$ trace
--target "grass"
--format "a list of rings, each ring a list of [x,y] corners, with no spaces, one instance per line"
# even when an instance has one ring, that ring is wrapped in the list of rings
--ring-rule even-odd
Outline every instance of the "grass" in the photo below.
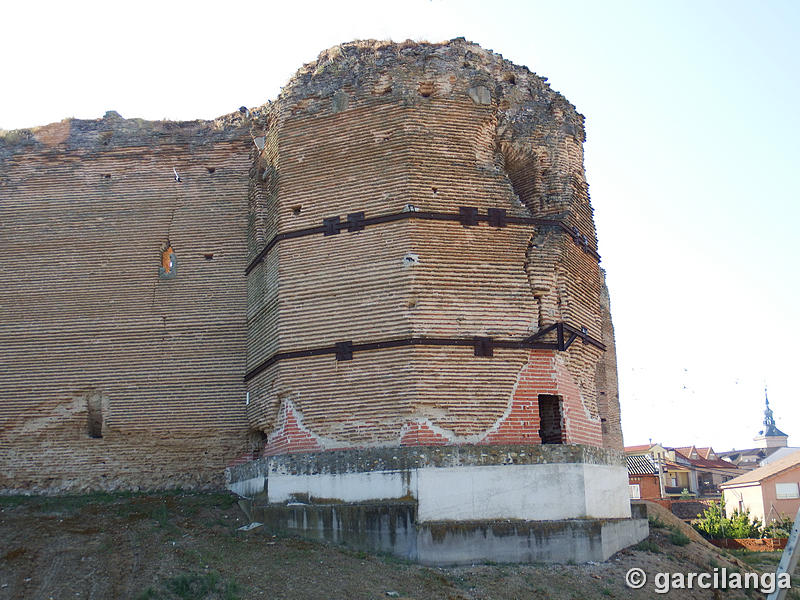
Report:
[[[185,573],[163,580],[158,589],[151,587],[135,598],[139,600],[204,600],[208,599],[221,600],[239,600],[241,591],[239,585],[233,581],[224,581],[218,573],[212,571],[205,573]]]
[[[173,510],[185,516],[193,516],[204,508],[227,510],[237,503],[237,498],[231,494],[221,493],[195,494],[178,489],[158,492],[98,492],[81,495],[64,495],[60,496],[40,495],[20,495],[0,496],[0,508],[11,508],[24,506],[30,511],[46,514],[71,515],[91,506],[104,507],[110,504],[116,504],[118,515],[124,517],[141,517],[150,518],[163,525]],[[156,501],[160,506],[149,506]]]
[[[674,530],[673,528],[668,540],[674,545],[681,546],[687,546],[690,542],[690,538],[676,528]]]
[[[663,529],[667,528],[667,524],[663,521],[656,515],[648,515],[648,521],[651,528],[658,528]]]
[[[768,566],[774,568],[779,562],[783,552],[753,552],[743,549],[735,549],[731,551],[733,555],[749,565],[760,567]]]
[[[651,552],[652,553],[660,553],[662,552],[659,546],[654,542],[648,539],[646,539],[633,546],[634,550]]]
[[[128,499],[143,494],[131,492],[110,493],[106,492],[97,492],[83,495],[43,496],[29,496],[25,495],[7,496],[0,496],[0,507],[15,507],[23,505],[37,512],[48,513],[70,514],[81,510],[87,506],[94,505],[104,505],[124,499]]]

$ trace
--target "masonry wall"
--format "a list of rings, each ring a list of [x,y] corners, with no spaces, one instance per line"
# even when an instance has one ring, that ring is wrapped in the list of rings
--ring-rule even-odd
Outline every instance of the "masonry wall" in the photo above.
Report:
[[[621,448],[613,334],[583,165],[584,118],[541,77],[461,38],[444,44],[357,42],[332,48],[298,71],[274,103],[208,122],[146,122],[109,113],[97,121],[74,120],[0,135],[0,240],[0,490],[50,491],[220,485],[224,465],[266,455],[375,446],[539,443],[539,395],[559,397],[565,443]],[[458,215],[462,206],[478,211],[480,222],[404,218],[332,235],[295,235],[299,230],[321,227],[324,219],[362,212],[366,218],[428,212]],[[566,351],[501,346],[536,335],[555,323],[567,323],[608,346],[606,351],[579,339]],[[346,342],[378,344],[343,360],[317,350]],[[456,344],[383,347],[380,343],[411,338],[456,339]],[[509,218],[545,218],[552,222],[488,224],[487,212],[498,208]],[[500,344],[490,356],[475,356],[474,337],[489,337]],[[555,343],[553,331],[539,341]]]
[[[629,484],[637,484],[640,486],[639,495],[639,499],[657,499],[661,498],[660,484],[657,476],[649,475],[629,475]]]
[[[761,487],[763,502],[764,522],[778,519],[783,516],[789,516],[796,515],[800,505],[800,499],[796,498],[788,499],[777,497],[777,491],[776,486],[780,483],[792,483],[800,486],[800,466],[788,469],[787,470],[761,482]]]
[[[583,169],[583,119],[567,101],[533,73],[461,39],[444,44],[396,44],[364,41],[332,48],[298,72],[276,101],[254,121],[253,136],[261,145],[251,172],[248,296],[250,424],[266,434],[266,454],[379,445],[539,442],[538,394],[558,394],[563,400],[567,441],[621,448],[614,374],[598,371],[604,352],[592,344],[574,343],[568,351],[495,348],[493,357],[475,356],[472,346],[379,348],[355,353],[350,361],[327,354],[287,358],[264,365],[276,353],[309,351],[348,341],[358,344],[413,337],[428,337],[469,340],[478,335],[504,341],[522,340],[559,321],[585,328],[590,336],[614,345],[604,324],[595,232]],[[409,211],[457,213],[461,207],[505,210],[508,216],[558,219],[577,235],[549,225],[515,224],[497,228],[484,221],[468,226],[453,221],[406,219],[326,236],[321,234],[279,240],[261,260],[261,251],[273,237],[323,225],[323,219],[363,211],[367,218]]]
[[[0,141],[0,224],[3,254],[0,287],[0,490],[56,491],[148,487],[199,487],[220,485],[222,468],[248,447],[243,377],[246,339],[245,247],[247,178],[251,142],[241,121],[230,117],[216,122],[156,123],[122,119],[113,112],[98,121],[69,120],[30,131],[9,132]]]

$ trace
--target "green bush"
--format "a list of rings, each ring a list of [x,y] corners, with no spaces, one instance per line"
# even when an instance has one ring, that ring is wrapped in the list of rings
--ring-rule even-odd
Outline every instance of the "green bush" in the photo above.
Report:
[[[724,499],[722,499],[719,504],[715,503],[709,506],[703,513],[699,520],[693,525],[697,531],[701,533],[704,537],[712,539],[721,539],[726,537],[725,532],[726,526],[728,522],[725,516],[725,508]]]
[[[729,519],[730,527],[728,537],[733,538],[758,538],[762,537],[763,529],[761,520],[756,518],[751,519],[749,509],[741,512],[737,509]]]
[[[769,523],[764,529],[764,537],[769,538],[788,538],[790,534],[794,524],[793,518],[787,515],[781,515],[781,517]]]
[[[661,553],[661,550],[657,544],[649,539],[646,539],[633,546],[634,550],[645,551],[653,553]]]
[[[667,524],[663,521],[656,515],[648,515],[648,521],[651,528],[666,528]]]
[[[215,572],[207,572],[205,573],[184,573],[162,581],[159,589],[149,588],[137,596],[135,600],[239,600],[240,588],[235,582],[222,580],[221,576]]]
[[[690,542],[690,538],[682,532],[676,529],[673,529],[670,535],[669,540],[673,545],[682,546],[687,546]]]
[[[762,538],[762,524],[759,519],[750,517],[749,509],[742,512],[736,509],[730,519],[726,515],[724,498],[717,504],[713,504],[706,509],[699,520],[694,525],[695,529],[707,538],[714,539],[749,538]]]

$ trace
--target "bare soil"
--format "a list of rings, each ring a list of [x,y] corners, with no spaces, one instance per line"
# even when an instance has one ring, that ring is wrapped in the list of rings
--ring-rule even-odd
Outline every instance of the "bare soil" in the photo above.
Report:
[[[655,524],[648,539],[636,549],[626,549],[603,563],[556,565],[481,565],[447,568],[430,568],[387,557],[292,538],[272,536],[261,528],[239,531],[247,522],[234,497],[225,494],[161,493],[128,495],[99,494],[67,497],[0,497],[0,599],[242,599],[372,599],[385,598],[471,600],[496,599],[566,599],[571,600],[677,598],[763,598],[759,592],[735,590],[674,590],[666,594],[655,594],[653,579],[659,572],[713,572],[714,568],[732,570],[773,569],[780,555],[734,555],[711,546],[662,507],[650,505]],[[625,573],[635,566],[648,573],[648,583],[638,591],[625,586]],[[675,531],[681,531],[692,540],[684,543]],[[800,599],[797,589],[789,597]]]

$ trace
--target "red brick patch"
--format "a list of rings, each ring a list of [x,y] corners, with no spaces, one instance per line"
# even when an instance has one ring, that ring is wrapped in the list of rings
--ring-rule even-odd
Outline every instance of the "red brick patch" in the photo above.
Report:
[[[403,429],[400,440],[400,446],[413,446],[420,445],[424,446],[433,445],[446,445],[452,443],[452,440],[448,438],[442,430],[438,431],[428,422],[422,421],[408,423]]]
[[[569,443],[602,446],[602,434],[599,420],[591,419],[582,401],[580,391],[574,379],[566,367],[557,360],[554,350],[532,350],[528,362],[519,374],[509,410],[485,435],[479,443],[484,444],[536,444],[541,442],[539,434],[540,425],[538,403],[539,394],[559,395],[562,399],[564,428],[563,441]]]
[[[283,401],[277,420],[277,426],[269,436],[263,450],[263,455],[268,456],[287,454],[322,451],[323,447],[317,436],[305,427],[302,422],[302,417],[291,401]]]

